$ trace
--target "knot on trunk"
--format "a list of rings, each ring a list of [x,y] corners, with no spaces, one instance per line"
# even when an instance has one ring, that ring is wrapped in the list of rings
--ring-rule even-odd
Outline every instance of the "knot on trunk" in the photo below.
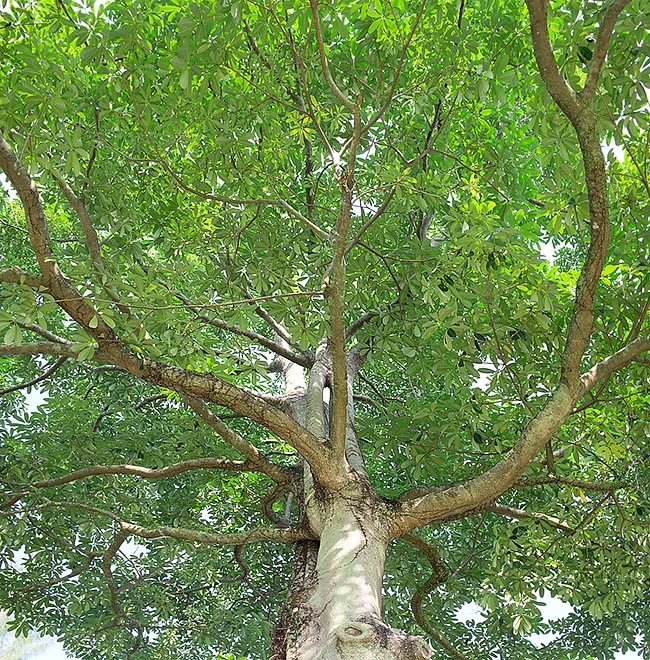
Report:
[[[337,639],[337,650],[341,660],[428,660],[433,656],[433,651],[427,642],[421,638],[390,627],[383,623],[380,618],[372,615],[367,615],[358,619],[347,622],[337,628],[335,632]]]

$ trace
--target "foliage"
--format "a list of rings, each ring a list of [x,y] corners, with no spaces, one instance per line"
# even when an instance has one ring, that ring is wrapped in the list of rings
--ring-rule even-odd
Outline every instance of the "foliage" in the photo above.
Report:
[[[0,519],[0,603],[26,631],[32,626],[61,637],[79,658],[213,658],[218,651],[263,658],[290,579],[293,548],[279,543],[224,546],[181,540],[139,538],[109,555],[117,526],[102,510],[152,530],[161,526],[233,533],[269,524],[260,504],[275,484],[263,471],[188,470],[167,479],[139,479],[130,474],[95,475],[56,487],[34,485],[88,466],[139,465],[154,469],[208,456],[239,461],[241,454],[200,419],[178,392],[113,366],[93,331],[108,326],[135,356],[214,376],[273,396],[284,394],[283,375],[271,366],[277,327],[290,334],[292,356],[307,360],[332,326],[327,297],[346,163],[331,156],[352,137],[351,114],[332,94],[322,68],[310,8],[303,2],[152,2],[95,4],[11,1],[0,13],[0,129],[22,160],[42,195],[57,264],[96,312],[86,325],[72,318],[45,285],[0,278],[0,334],[7,349],[0,356],[0,475],[7,503],[19,488],[24,500]],[[374,490],[389,499],[411,488],[468,480],[504,457],[556,387],[577,281],[589,238],[589,203],[577,138],[538,78],[524,2],[499,0],[459,3],[359,0],[320,7],[326,54],[335,81],[358,105],[368,128],[359,142],[345,275],[345,325],[367,316],[354,336],[366,359],[355,383],[356,429]],[[582,399],[554,439],[555,466],[540,454],[523,476],[541,483],[510,489],[498,503],[533,514],[517,520],[488,511],[418,530],[439,551],[450,577],[425,600],[425,609],[439,633],[476,658],[604,658],[647,642],[649,620],[648,453],[650,397],[647,356],[612,374]],[[648,332],[650,261],[647,104],[650,12],[641,0],[632,0],[618,21],[595,106],[601,145],[616,145],[606,156],[613,235],[595,299],[595,324],[581,363],[585,370]],[[573,85],[583,85],[603,7],[569,0],[553,2],[549,29],[562,75]],[[398,539],[388,550],[384,602],[390,623],[417,632],[408,604],[430,569],[420,552]],[[40,272],[20,200],[8,192],[0,201],[0,257],[4,266]],[[267,428],[218,406],[229,426],[282,467],[298,463],[296,447]],[[575,607],[569,618],[544,624],[538,607],[548,593]],[[52,375],[32,388],[46,399],[29,413],[20,386],[58,363]],[[18,349],[54,336],[69,351],[55,356]],[[454,614],[470,601],[480,604],[486,620],[462,626]],[[563,642],[536,651],[526,636],[552,630]],[[102,257],[95,256],[79,210],[82,206],[91,219]],[[548,241],[561,248],[555,266],[539,256]],[[21,574],[12,562],[18,549],[26,552]],[[285,496],[272,505],[278,516],[285,510]]]

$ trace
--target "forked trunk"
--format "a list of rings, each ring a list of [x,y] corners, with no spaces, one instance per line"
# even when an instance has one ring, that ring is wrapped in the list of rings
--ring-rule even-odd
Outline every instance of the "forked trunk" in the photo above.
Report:
[[[320,544],[310,543],[299,547],[290,593],[274,643],[273,660],[428,660],[433,652],[424,640],[388,626],[382,622],[382,583],[387,542],[386,527],[380,520],[387,513],[385,504],[375,499],[364,502],[338,497],[321,508]]]

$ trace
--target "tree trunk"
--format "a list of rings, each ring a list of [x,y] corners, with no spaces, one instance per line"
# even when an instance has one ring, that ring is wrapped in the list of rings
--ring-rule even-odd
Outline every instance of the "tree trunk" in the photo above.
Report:
[[[320,495],[314,506],[319,508],[320,542],[302,545],[296,554],[296,564],[289,595],[274,641],[272,660],[426,660],[432,656],[432,650],[424,640],[388,626],[381,620],[384,563],[391,517],[390,505],[370,493],[364,486],[343,493]]]

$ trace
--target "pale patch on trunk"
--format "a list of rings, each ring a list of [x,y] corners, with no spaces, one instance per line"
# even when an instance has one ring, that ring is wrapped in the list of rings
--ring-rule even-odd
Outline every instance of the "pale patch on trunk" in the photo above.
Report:
[[[370,515],[372,507],[342,497],[328,504],[323,514],[318,555],[308,592],[291,614],[287,639],[286,660],[426,660],[432,656],[431,648],[422,639],[391,628],[381,621],[382,586],[387,539],[381,525],[374,515]]]

